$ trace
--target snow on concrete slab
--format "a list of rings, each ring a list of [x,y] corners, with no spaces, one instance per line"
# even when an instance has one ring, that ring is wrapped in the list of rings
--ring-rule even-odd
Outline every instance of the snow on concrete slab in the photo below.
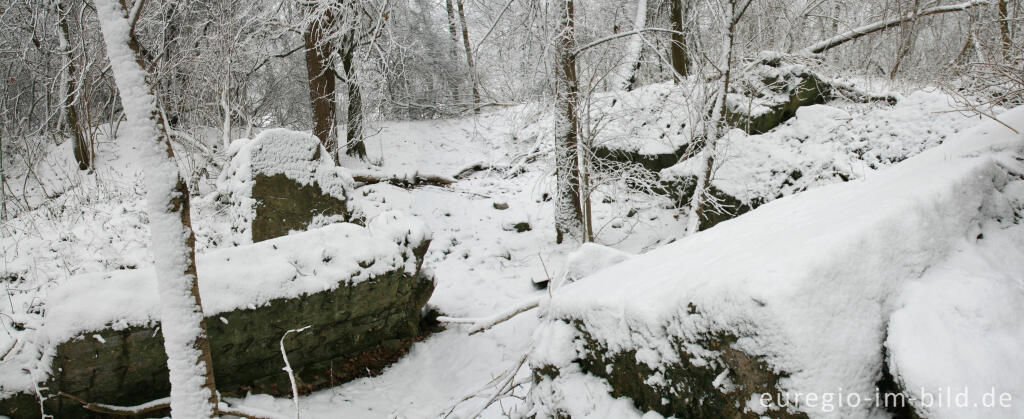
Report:
[[[983,229],[981,240],[969,240],[960,244],[949,259],[932,267],[921,277],[903,284],[899,306],[891,316],[886,344],[890,365],[913,406],[922,416],[936,419],[971,418],[1018,418],[1024,401],[1024,369],[1019,361],[1024,338],[1024,325],[1021,321],[1021,309],[1024,305],[1024,224],[1007,228],[993,226]],[[1024,181],[1016,181],[1017,197],[1024,197]]]
[[[276,299],[299,297],[365,281],[391,272],[402,271],[411,275],[420,269],[412,250],[431,238],[422,222],[400,213],[386,212],[377,216],[367,227],[342,223],[249,245],[212,251],[197,256],[197,266],[204,311],[207,317],[237,309],[256,308]],[[81,334],[110,327],[117,329],[148,325],[160,320],[160,304],[153,267],[140,269],[86,274],[73,277],[47,294],[41,330],[22,337],[29,345],[21,348],[0,366],[0,389],[4,393],[32,390],[34,382],[44,381],[49,369],[48,358],[57,344]]]
[[[873,395],[880,377],[886,326],[904,285],[951,257],[960,244],[977,236],[984,222],[1013,222],[1013,201],[1020,202],[1020,190],[1006,173],[1024,173],[1020,159],[1024,138],[991,120],[965,132],[958,137],[888,169],[871,173],[861,180],[818,188],[770,203],[749,214],[599,272],[555,292],[547,311],[552,318],[573,322],[612,353],[636,350],[637,361],[657,370],[662,364],[708,362],[698,356],[680,360],[671,339],[689,340],[708,332],[723,331],[739,336],[732,347],[763,360],[775,371],[784,373],[778,384],[785,391],[822,394],[840,391]],[[533,354],[533,367],[564,364],[565,356],[557,351],[579,352],[579,335],[570,335],[571,342],[543,345]],[[830,411],[805,405],[798,408],[814,417],[868,417],[870,407],[841,406]],[[1024,107],[1001,114],[1001,120],[1024,130]]]

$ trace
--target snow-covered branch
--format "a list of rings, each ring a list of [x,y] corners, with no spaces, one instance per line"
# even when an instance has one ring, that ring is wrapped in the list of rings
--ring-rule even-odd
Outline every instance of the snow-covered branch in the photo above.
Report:
[[[965,11],[973,7],[990,4],[987,0],[974,0],[954,5],[940,6],[926,9],[916,13],[912,13],[899,17],[862,26],[811,45],[803,50],[806,53],[821,53],[827,50],[835,47],[847,42],[878,31],[900,25],[914,20],[918,18],[931,15],[944,13]]]

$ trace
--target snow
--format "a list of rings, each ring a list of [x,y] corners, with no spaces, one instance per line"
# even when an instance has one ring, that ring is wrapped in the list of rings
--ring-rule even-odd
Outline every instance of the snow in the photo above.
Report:
[[[609,182],[594,195],[595,228],[600,246],[554,245],[552,203],[543,197],[553,191],[551,121],[546,105],[526,105],[465,119],[369,123],[367,144],[371,164],[342,156],[342,165],[354,173],[362,171],[389,174],[428,173],[449,177],[478,162],[487,168],[446,187],[420,186],[410,190],[379,183],[348,191],[349,204],[365,215],[371,231],[379,215],[398,211],[422,220],[426,225],[381,230],[390,239],[432,230],[434,239],[423,266],[434,274],[437,286],[429,304],[448,316],[488,320],[523,302],[570,298],[570,286],[536,290],[534,282],[565,277],[581,278],[614,268],[615,257],[628,262],[681,237],[686,220],[667,198],[640,194]],[[69,159],[69,165],[47,164],[35,170],[56,166],[54,176],[44,175],[49,194],[61,196],[52,200],[29,189],[30,200],[47,204],[8,221],[3,239],[4,274],[15,273],[20,279],[10,285],[15,310],[12,316],[32,329],[0,335],[0,353],[15,344],[13,353],[30,353],[40,346],[34,339],[50,309],[48,293],[80,278],[123,269],[151,270],[148,218],[139,197],[144,185],[137,179],[145,165],[133,158],[135,144],[122,129],[117,140],[102,136],[97,151],[98,175],[78,178],[67,143],[48,151],[48,160]],[[549,315],[545,304],[471,337],[469,325],[453,325],[412,346],[410,353],[376,377],[361,379],[299,398],[303,417],[443,417],[452,409],[452,417],[464,417],[476,411],[494,391],[484,385],[513,366],[535,345],[546,345],[553,360],[571,360],[577,352],[564,334],[533,340],[541,316]],[[809,138],[832,138],[845,130],[866,150],[864,167],[876,162],[879,170],[933,146],[978,120],[947,112],[951,108],[945,95],[914,93],[895,106],[828,103],[855,119],[840,126],[824,118],[799,128]],[[661,137],[684,144],[688,137],[658,123],[685,120],[678,103],[659,96],[660,92],[677,92],[680,99],[687,93],[661,83],[641,88],[626,99],[639,105],[618,104],[608,117],[608,134],[636,132],[616,139],[648,139],[653,151],[675,149]],[[237,240],[214,194],[193,200],[193,225],[196,231],[200,276],[205,277],[206,257]],[[612,399],[600,378],[566,373],[571,383],[546,388],[565,388],[577,412],[614,417],[642,417],[628,399]],[[294,417],[291,399],[252,395],[229,402]],[[505,398],[483,412],[482,417],[504,417],[530,410],[519,399]],[[618,278],[624,299],[634,292],[628,285],[644,277],[640,269]],[[524,367],[516,376],[515,396],[526,397],[531,373]],[[784,191],[786,195],[842,181],[833,176]],[[175,143],[182,171],[189,174],[196,159]],[[5,391],[18,380],[5,373],[18,369],[5,360],[0,378]],[[645,351],[652,362],[667,356],[655,348]],[[520,222],[530,223],[531,230],[520,233],[511,227]],[[850,176],[854,185],[875,175],[867,170],[865,176]],[[208,141],[217,144],[221,133],[212,129]],[[765,136],[743,136],[748,141],[768,141]],[[494,202],[508,203],[508,210],[495,210]],[[314,267],[298,263],[303,272],[310,273]],[[17,164],[5,164],[5,170],[20,170]],[[239,149],[254,139],[235,142]],[[20,189],[22,177],[10,185]],[[808,118],[802,113],[792,124]]]
[[[570,284],[555,293],[546,309],[551,318],[580,320],[589,334],[614,352],[635,349],[659,356],[642,360],[650,365],[681,362],[668,344],[668,335],[682,337],[708,330],[730,331],[741,337],[736,348],[762,358],[776,370],[792,373],[779,383],[787,391],[823,394],[840,390],[872,395],[880,373],[882,344],[889,314],[896,308],[896,298],[904,284],[942,265],[964,240],[976,237],[980,224],[1014,221],[1013,202],[1020,203],[1019,188],[1007,188],[1007,170],[1024,174],[1020,161],[1022,138],[991,120],[960,134],[957,138],[890,168],[865,174],[862,180],[818,188],[770,203],[751,213],[675,243],[654,250]],[[868,417],[869,408],[842,406],[831,412],[802,406],[812,417]],[[1019,128],[1024,126],[1024,107],[1001,114],[1001,119]],[[691,302],[703,314],[692,320],[686,310]],[[1014,363],[998,364],[1010,374],[1021,376]],[[535,353],[542,360],[551,356],[539,348]],[[670,325],[652,328],[641,325]]]
[[[277,299],[298,297],[356,283],[394,271],[417,272],[417,263],[411,249],[431,238],[420,223],[387,212],[376,218],[388,220],[370,225],[388,225],[384,230],[343,223],[245,246],[217,250],[198,255],[197,266],[205,316],[209,317],[238,309],[258,307]],[[81,334],[111,326],[117,329],[155,324],[161,317],[155,270],[150,268],[78,275],[49,292],[45,304],[48,308],[40,330],[31,338],[40,346],[36,349],[49,357],[57,344]],[[21,373],[21,367],[36,370],[36,378],[45,377],[49,370],[47,357],[37,363],[32,350],[25,350],[23,358],[10,360],[0,366],[4,392],[23,391],[31,388],[31,378]],[[393,234],[405,230],[416,234]]]
[[[129,46],[132,40],[131,27],[122,6],[112,0],[96,2],[96,8],[112,71],[126,116],[130,135],[143,144],[138,155],[145,168],[145,179],[152,240],[150,250],[153,254],[160,301],[159,306],[171,385],[171,410],[174,415],[185,417],[211,417],[217,408],[210,401],[215,398],[207,384],[208,365],[203,361],[198,343],[204,334],[201,326],[202,314],[198,309],[199,296],[194,293],[195,275],[192,271],[194,254],[193,233],[189,224],[187,201],[175,205],[175,199],[189,199],[178,195],[188,190],[178,190],[183,183],[168,140],[160,131],[155,100],[149,89],[146,79],[146,72],[136,60],[136,55]],[[180,205],[187,205],[182,208],[173,208]]]
[[[303,185],[317,185],[323,193],[344,201],[348,199],[348,193],[353,187],[353,180],[348,170],[337,166],[317,138],[308,133],[277,128],[262,131],[253,139],[237,139],[230,144],[228,151],[230,162],[217,179],[217,194],[209,199],[223,199],[230,203],[225,220],[231,227],[230,231],[220,231],[221,236],[232,237],[237,244],[253,243],[250,228],[255,215],[256,201],[251,197],[255,176],[266,176],[283,175]]]
[[[894,107],[868,108],[839,103],[806,106],[798,109],[795,117],[776,129],[762,135],[749,135],[739,130],[732,130],[717,145],[717,151],[722,157],[718,159],[712,184],[725,193],[745,203],[762,203],[819,186],[863,177],[871,172],[893,165],[936,145],[981,121],[978,117],[954,111],[955,105],[944,95],[938,92],[918,91],[900,99]],[[690,158],[661,172],[663,180],[696,175],[697,162]]]
[[[1020,323],[1019,309],[1024,306],[1024,224],[1006,228],[996,225],[987,225],[982,229],[983,239],[964,240],[949,259],[930,268],[923,276],[903,285],[899,307],[892,314],[886,343],[891,367],[897,372],[903,386],[913,398],[912,403],[929,418],[1019,418],[1019,410],[1009,409],[1024,400],[1024,372],[1019,363],[1021,345],[1024,341],[1024,325]],[[1024,186],[1024,180],[1016,180],[1017,197]],[[951,396],[951,401],[939,400],[940,392]]]

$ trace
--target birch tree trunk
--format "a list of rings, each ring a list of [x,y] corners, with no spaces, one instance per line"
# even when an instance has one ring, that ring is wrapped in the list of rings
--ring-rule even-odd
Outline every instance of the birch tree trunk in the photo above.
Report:
[[[561,22],[556,50],[555,81],[556,90],[555,113],[555,149],[556,181],[555,214],[556,242],[561,243],[567,236],[580,242],[583,238],[582,210],[580,203],[578,143],[578,118],[576,112],[578,101],[578,82],[574,52],[576,48],[574,29],[574,9],[573,0],[557,0]]]
[[[63,69],[61,73],[62,79],[61,92],[63,111],[67,127],[72,137],[73,153],[80,170],[89,170],[92,166],[92,157],[91,148],[82,131],[79,121],[79,117],[75,106],[77,93],[73,52],[70,42],[71,37],[67,16],[68,11],[63,1],[55,1],[58,27],[57,34],[60,48],[64,56]]]
[[[133,34],[133,23],[143,5],[143,0],[137,0],[130,15],[125,6],[113,0],[94,0],[112,71],[128,121],[129,136],[139,143],[140,157],[144,167],[155,267],[161,304],[161,330],[167,355],[171,389],[171,411],[173,417],[194,418],[211,418],[216,414],[218,401],[213,373],[212,360],[198,287],[195,259],[195,238],[191,227],[189,194],[187,186],[178,170],[170,142],[151,87],[147,82],[139,45]]]
[[[624,62],[620,67],[620,73],[619,90],[632,91],[635,86],[637,78],[637,72],[640,66],[640,59],[643,46],[643,33],[638,33],[630,37]],[[637,0],[637,9],[634,21],[634,31],[639,31],[646,27],[647,5],[647,0]]]

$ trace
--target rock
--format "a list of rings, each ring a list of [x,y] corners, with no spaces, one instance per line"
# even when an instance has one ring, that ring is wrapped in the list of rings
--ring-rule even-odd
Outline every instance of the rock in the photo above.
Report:
[[[233,142],[228,152],[232,159],[217,181],[218,191],[229,203],[229,215],[232,228],[242,236],[238,244],[257,242],[286,235],[291,231],[304,231],[320,219],[329,218],[339,221],[355,221],[347,205],[349,192],[353,189],[353,179],[346,169],[336,166],[330,156],[316,138],[306,133],[281,129],[265,130],[252,140],[243,139]]]
[[[237,248],[214,251],[199,257],[200,280],[204,303],[217,387],[225,396],[242,397],[251,392],[285,396],[292,394],[287,374],[283,374],[279,342],[285,331],[311,325],[311,329],[289,335],[285,345],[302,393],[378,373],[406,353],[413,342],[422,336],[421,313],[433,290],[433,280],[419,269],[430,236],[413,223],[400,230],[401,218],[385,212],[387,221],[378,221],[372,229],[345,223]],[[90,321],[77,332],[59,325],[69,321],[78,326],[74,310],[93,310],[84,300],[96,298],[92,294],[48,309],[46,336],[58,334],[57,330],[69,330],[70,336],[58,337],[46,352],[55,354],[49,364],[52,375],[41,384],[45,396],[65,392],[89,401],[120,405],[134,405],[168,396],[170,389],[163,342],[158,320],[140,321],[136,309],[126,308],[120,320]],[[99,294],[114,295],[128,283],[156,285],[151,270],[123,270],[97,276],[99,281],[81,278]],[[33,391],[28,390],[0,401],[0,413],[19,418],[39,418],[39,405]],[[45,401],[46,413],[61,418],[94,417],[70,399],[52,396]],[[255,270],[282,279],[276,289],[261,283],[254,295],[267,295],[265,300],[250,298],[242,288]],[[357,241],[369,251],[354,251],[330,240]],[[156,290],[139,285],[139,292],[156,298]],[[377,257],[369,266],[357,265],[371,253]],[[302,281],[312,285],[296,291],[286,288]],[[74,287],[63,293],[73,299],[79,290]],[[104,303],[127,307],[133,304],[115,301]],[[76,316],[91,320],[91,314]]]
[[[493,206],[496,210],[505,210],[509,208],[508,204],[504,202],[495,202],[494,201]]]

